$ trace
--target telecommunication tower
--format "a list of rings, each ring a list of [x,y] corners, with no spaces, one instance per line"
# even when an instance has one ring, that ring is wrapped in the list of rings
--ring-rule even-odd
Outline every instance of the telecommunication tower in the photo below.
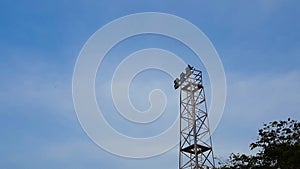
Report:
[[[180,78],[176,78],[174,81],[174,88],[176,89],[180,88],[180,140],[179,165],[179,169],[208,169],[215,168],[214,156],[212,146],[212,141],[210,133],[209,124],[205,94],[203,85],[202,80],[202,72],[189,65],[180,75]]]

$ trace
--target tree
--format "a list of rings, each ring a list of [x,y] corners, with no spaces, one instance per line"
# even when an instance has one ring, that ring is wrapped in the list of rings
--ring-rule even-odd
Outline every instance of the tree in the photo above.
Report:
[[[242,168],[253,169],[300,169],[300,123],[295,120],[288,119],[287,121],[274,121],[264,125],[264,127],[258,131],[259,136],[256,142],[250,144],[250,150],[258,149],[258,153],[254,156],[250,156],[243,154],[231,154],[227,163],[222,165],[221,169],[230,169],[237,168],[244,169]]]

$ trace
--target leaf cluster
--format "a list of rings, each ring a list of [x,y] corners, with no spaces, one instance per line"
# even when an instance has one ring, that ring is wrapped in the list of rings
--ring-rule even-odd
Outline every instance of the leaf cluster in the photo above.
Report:
[[[258,154],[251,156],[243,154],[231,154],[227,163],[226,164],[222,164],[221,169],[231,169],[235,168],[244,169],[279,169],[300,169],[300,123],[295,120],[288,119],[287,121],[275,121],[264,124],[264,127],[258,131],[258,138],[255,142],[250,144],[250,150],[258,149]]]

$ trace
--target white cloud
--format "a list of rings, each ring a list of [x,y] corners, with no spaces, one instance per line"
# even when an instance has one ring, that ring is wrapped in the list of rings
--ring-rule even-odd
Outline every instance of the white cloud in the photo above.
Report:
[[[283,120],[289,117],[300,120],[300,92],[299,88],[300,84],[300,71],[295,72],[290,72],[283,74],[263,74],[255,75],[231,74],[228,75],[228,91],[226,108],[221,122],[213,136],[217,155],[225,156],[232,152],[249,153],[249,143],[256,141],[258,129],[262,127],[264,123],[275,120]]]

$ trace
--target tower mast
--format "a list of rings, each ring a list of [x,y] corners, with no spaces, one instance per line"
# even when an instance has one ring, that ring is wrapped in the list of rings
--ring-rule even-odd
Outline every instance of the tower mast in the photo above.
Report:
[[[203,83],[202,80],[202,72],[188,65],[185,72],[180,74],[180,78],[174,79],[174,88],[176,89],[180,88],[180,140],[179,165],[179,169],[196,169],[215,168],[214,155],[213,156],[212,141],[210,132],[206,101]]]

